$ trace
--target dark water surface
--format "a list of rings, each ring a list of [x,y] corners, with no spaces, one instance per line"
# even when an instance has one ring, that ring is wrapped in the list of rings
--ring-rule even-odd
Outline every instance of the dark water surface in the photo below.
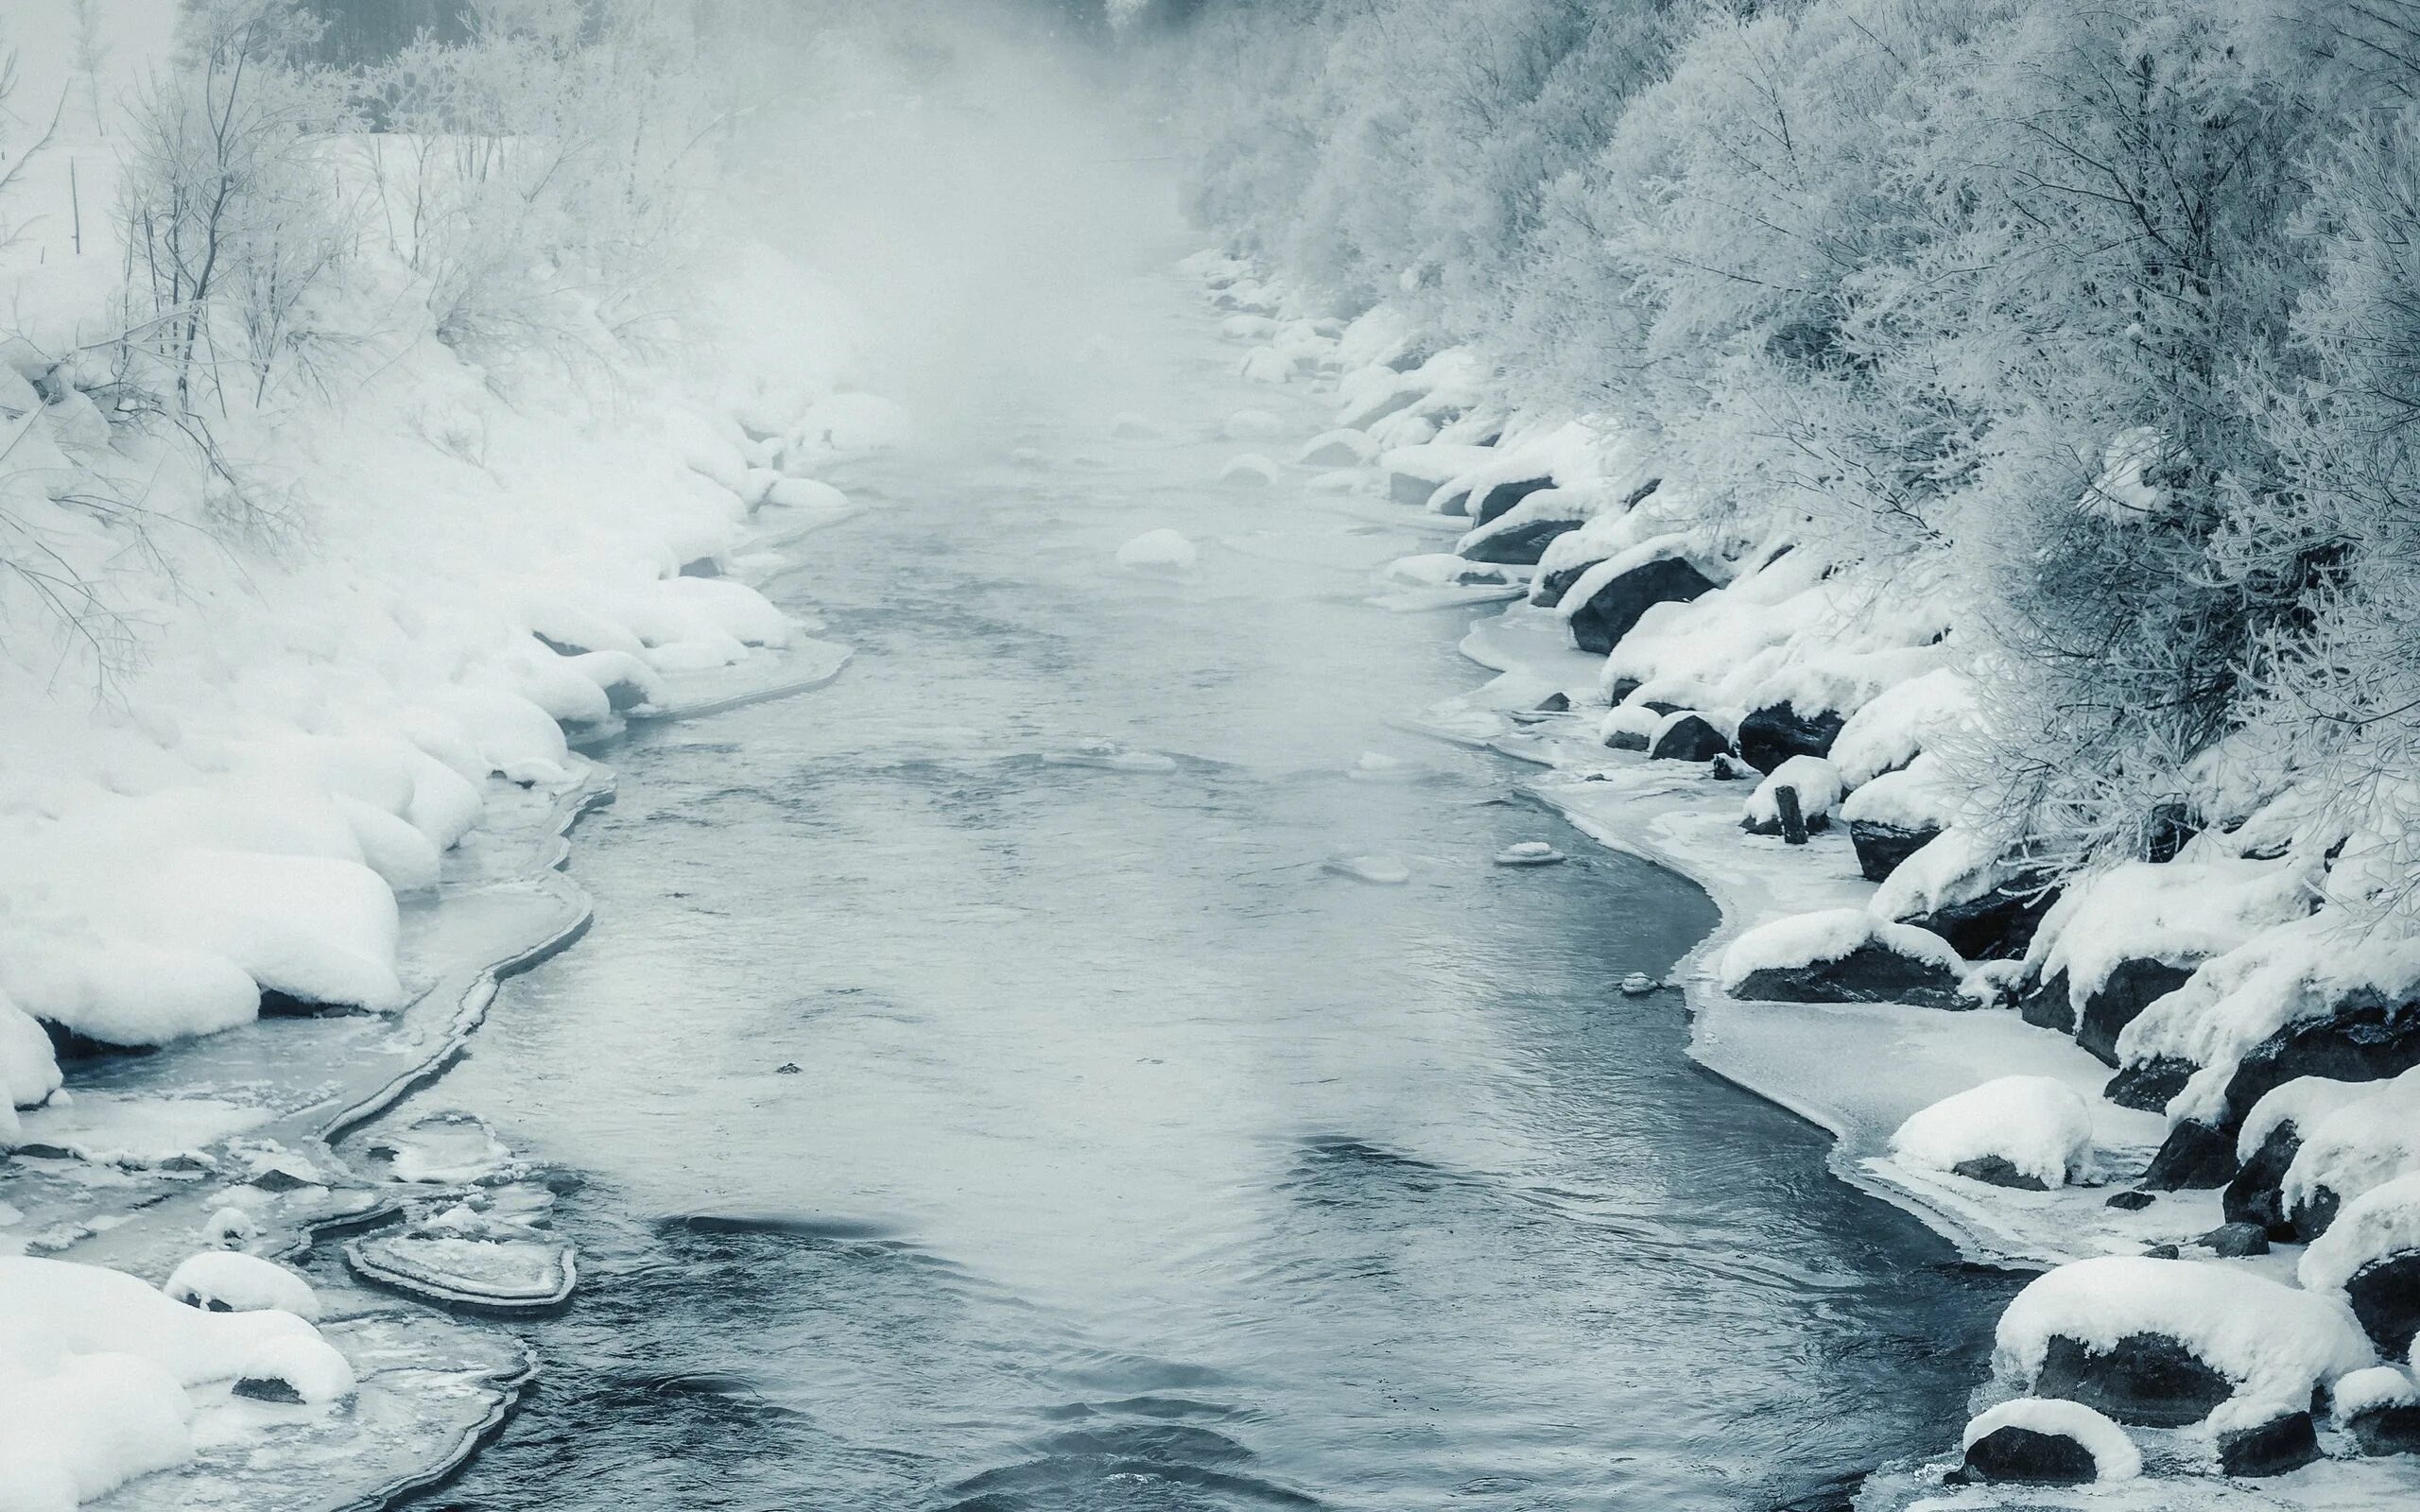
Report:
[[[1386,723],[1468,686],[1478,676],[1452,649],[1468,610],[1391,612],[1367,603],[1374,567],[1442,547],[1393,507],[1209,481],[1228,456],[1275,452],[1317,427],[1318,410],[1235,381],[1196,297],[1166,274],[1123,283],[1086,377],[994,384],[973,416],[930,427],[926,446],[841,478],[872,507],[811,539],[772,590],[859,656],[837,685],[816,694],[635,736],[609,753],[622,792],[590,820],[573,871],[597,898],[598,925],[584,944],[510,987],[468,1063],[420,1102],[488,1117],[527,1156],[582,1175],[561,1210],[583,1254],[585,1292],[564,1316],[530,1327],[547,1363],[541,1389],[469,1475],[434,1500],[476,1508],[1755,1508],[1816,1496],[1827,1482],[1954,1435],[2002,1282],[1968,1275],[1916,1224],[1829,1179],[1825,1140],[1695,1068],[1677,998],[1622,997],[1621,976],[1659,974],[1714,924],[1696,889],[1632,860],[1590,850],[1517,795],[1502,760],[1395,733]],[[1181,584],[1121,572],[1115,549],[1145,528],[1173,525],[1201,543],[1201,565]],[[1095,739],[1171,754],[1167,770],[1108,770],[1054,760]],[[1515,840],[1545,838],[1575,852],[1571,863],[1534,870],[1490,866]],[[1244,404],[1280,411],[1288,440],[1211,438]],[[1323,868],[1351,852],[1399,859],[1411,880],[1379,886]],[[1123,408],[1164,421],[1172,434],[1119,438],[1110,418]]]

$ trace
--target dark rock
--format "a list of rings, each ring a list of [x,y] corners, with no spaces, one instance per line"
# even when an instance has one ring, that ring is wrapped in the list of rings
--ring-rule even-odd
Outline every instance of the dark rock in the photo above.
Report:
[[[2347,1297],[2357,1319],[2383,1355],[2396,1359],[2406,1358],[2416,1334],[2420,1334],[2420,1250],[2403,1250],[2371,1261],[2354,1273],[2346,1284]]]
[[[289,1383],[278,1378],[258,1378],[245,1377],[237,1380],[232,1389],[234,1396],[264,1401],[289,1404],[302,1403],[302,1397]]]
[[[1609,748],[1645,751],[1650,747],[1647,733],[1632,730],[1616,730],[1604,736],[1603,745]]]
[[[61,1062],[122,1057],[147,1056],[156,1053],[156,1047],[122,1045],[93,1038],[46,1019],[39,1021],[51,1042],[55,1057]]]
[[[2063,969],[2039,981],[2020,994],[2017,1005],[2021,1019],[2030,1024],[2071,1035],[2075,1032],[2075,1016],[2067,973]]]
[[[1741,757],[1761,771],[1770,773],[1790,757],[1802,755],[1826,757],[1846,719],[1841,713],[1825,711],[1801,715],[1789,702],[1752,711],[1739,725],[1737,743]]]
[[[2161,1191],[2215,1189],[2223,1186],[2238,1170],[2233,1137],[2194,1119],[2180,1119],[2171,1128],[2141,1179],[2145,1188]]]
[[[2281,1190],[2283,1178],[2301,1145],[2298,1130],[2291,1121],[2285,1121],[2273,1131],[2227,1184],[2222,1194],[2222,1210],[2230,1224],[2257,1224],[2272,1240],[2291,1240],[2296,1236],[2284,1206]]]
[[[2315,1184],[2307,1199],[2292,1203],[2286,1217],[2292,1236],[2297,1242],[2308,1243],[2324,1235],[2332,1225],[2342,1205],[2341,1195],[2324,1184]]]
[[[2101,1095],[2119,1106],[2145,1111],[2161,1111],[2180,1092],[2198,1068],[2192,1062],[2176,1057],[2159,1057],[2122,1067],[2104,1086]]]
[[[1714,756],[1709,763],[1709,774],[1715,781],[1748,781],[1761,775],[1728,752],[1721,752]]]
[[[1943,833],[1939,827],[1910,829],[1867,820],[1851,820],[1848,827],[1851,842],[1865,881],[1882,882],[1910,855]]]
[[[2031,1394],[2080,1401],[2124,1424],[2176,1428],[2198,1422],[2235,1393],[2236,1383],[2200,1359],[2186,1345],[2167,1334],[2146,1332],[2124,1335],[2107,1352],[2097,1352],[2079,1340],[2064,1335],[2052,1335]]]
[[[2231,1222],[2202,1235],[2195,1243],[2211,1250],[2220,1258],[2243,1258],[2270,1253],[2271,1244],[2267,1230],[2258,1224]]]
[[[312,1184],[306,1180],[276,1167],[268,1167],[247,1178],[245,1184],[271,1194],[281,1194],[299,1190]]]
[[[1578,648],[1596,654],[1609,653],[1651,606],[1667,602],[1690,602],[1718,586],[1685,559],[1664,557],[1615,576],[1571,614],[1568,622]]]
[[[724,575],[718,562],[711,558],[700,558],[684,563],[680,567],[678,576],[685,577],[705,578],[718,578]]]
[[[775,1074],[788,1075],[803,1074],[802,1069],[796,1062],[786,1062],[775,1068]]]
[[[1503,565],[1535,565],[1540,561],[1547,545],[1559,537],[1578,528],[1582,521],[1563,519],[1533,521],[1495,532],[1463,547],[1459,553],[1468,560]]]
[[[2043,1192],[2049,1190],[2048,1185],[2036,1177],[2021,1172],[2003,1157],[1991,1155],[1965,1160],[1951,1166],[1952,1174],[1969,1179],[2009,1189]]]
[[[1557,692],[1550,695],[1535,706],[1537,712],[1547,713],[1564,713],[1570,711],[1571,705],[1569,697],[1564,693]]]
[[[1440,485],[1434,480],[1399,472],[1392,472],[1389,478],[1389,493],[1392,502],[1412,507],[1426,507]]]
[[[2086,1484],[2098,1479],[2098,1466],[2089,1451],[2078,1440],[2064,1435],[2047,1434],[2012,1424],[1996,1429],[1967,1448],[1962,1467],[1970,1477],[1983,1481],[2058,1485]]]
[[[2315,1461],[2321,1456],[2313,1420],[2308,1411],[2295,1411],[2252,1428],[2225,1431],[2217,1435],[2221,1472],[2232,1476],[2262,1477],[2285,1474]]]
[[[1471,514],[1477,525],[1491,524],[1532,493],[1555,487],[1552,477],[1538,477],[1496,485],[1478,498]]]
[[[2155,1194],[2150,1192],[2138,1190],[2130,1190],[2112,1194],[2105,1202],[2105,1207],[2129,1211],[2137,1211],[2151,1207],[2156,1200]]]
[[[2347,1425],[2364,1454],[2375,1455],[2420,1453],[2420,1404],[2401,1404],[2375,1407],[2353,1416]]]
[[[360,1016],[366,1011],[354,1005],[333,1004],[302,997],[268,988],[260,992],[259,1015],[264,1018],[324,1018]]]
[[[2143,828],[2142,858],[2156,865],[2173,861],[2187,843],[2201,832],[2203,827],[2190,805],[2172,801],[2157,805],[2146,818]]]
[[[1656,736],[1650,751],[1651,759],[1705,762],[1728,751],[1729,743],[1719,730],[1701,715],[1687,714],[1674,719]]]
[[[2149,959],[2129,959],[2120,963],[2101,988],[2086,1001],[2076,1028],[2077,1043],[2106,1064],[2117,1067],[2116,1040],[2119,1033],[2152,1002],[2177,989],[2194,973],[2192,969]]]
[[[2041,877],[2029,875],[2013,878],[1962,902],[1946,905],[1933,913],[1910,917],[1902,921],[1941,936],[1969,961],[2016,958],[2023,956],[2041,921],[2057,899],[2057,889]]]
[[[533,632],[535,639],[557,655],[568,658],[589,654],[593,648],[563,641],[541,633]]]
[[[2181,1247],[2175,1243],[2163,1243],[2149,1246],[2141,1252],[2143,1257],[2163,1260],[2176,1260],[2181,1258]]]
[[[2420,1002],[2393,1003],[2371,991],[2349,996],[2330,1017],[2295,1023],[2262,1041],[2242,1058],[2225,1092],[2228,1127],[2238,1127],[2261,1097],[2283,1083],[2310,1074],[2352,1083],[2386,1079],[2420,1064]]]
[[[623,678],[614,681],[605,688],[611,709],[615,713],[625,713],[647,703],[648,696],[647,690],[637,682]]]
[[[1746,1001],[1836,1003],[1909,1003],[1960,1010],[1974,1005],[1958,991],[1959,979],[1938,964],[1908,957],[1869,941],[1837,960],[1785,968],[1768,968],[1749,974],[1733,995]]]
[[[1786,843],[1794,846],[1802,846],[1809,842],[1808,824],[1804,814],[1797,788],[1782,784],[1774,793],[1780,833]],[[1816,818],[1817,827],[1826,826],[1829,818],[1819,814]]]

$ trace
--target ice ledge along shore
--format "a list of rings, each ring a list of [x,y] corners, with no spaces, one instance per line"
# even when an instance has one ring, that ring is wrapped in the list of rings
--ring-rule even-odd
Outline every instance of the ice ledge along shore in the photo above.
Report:
[[[1349,321],[1316,314],[1260,266],[1209,252],[1189,261],[1248,379],[1320,387],[1336,399],[1336,429],[1302,441],[1290,477],[1311,493],[1423,511],[1461,527],[1452,551],[1399,560],[1371,601],[1393,609],[1508,604],[1473,625],[1461,648],[1497,676],[1476,693],[1405,718],[1406,728],[1535,763],[1527,789],[1595,839],[1686,874],[1715,896],[1724,921],[1676,971],[1702,1064],[1832,1132],[1837,1175],[1927,1222],[1974,1262],[2044,1273],[2008,1308],[1966,1436],[1950,1453],[1876,1471],[1858,1506],[2387,1507],[2420,1490],[2420,1388],[2406,1365],[2420,1318],[2420,1015],[2375,1005],[2420,999],[2420,954],[2396,941],[2330,954],[2309,915],[2310,868],[2290,805],[2181,842],[2166,860],[2077,879],[2032,877],[1980,843],[1930,749],[1977,714],[1946,595],[1888,591],[1827,549],[1812,520],[1742,524],[1663,475],[1650,442],[1586,417],[1526,414],[1504,401],[1482,353],[1435,341],[1384,304]]]

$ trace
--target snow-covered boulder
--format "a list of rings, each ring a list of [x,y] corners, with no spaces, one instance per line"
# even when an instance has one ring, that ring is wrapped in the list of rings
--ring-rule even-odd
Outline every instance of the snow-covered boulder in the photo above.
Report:
[[[1800,709],[1790,701],[1754,709],[1741,720],[1737,740],[1741,757],[1761,771],[1772,772],[1788,760],[1800,756],[1827,758],[1845,721],[1843,714],[1825,709]]]
[[[1666,603],[1688,603],[1714,590],[1718,585],[1683,554],[1684,537],[1658,537],[1629,552],[1587,567],[1563,586],[1554,588],[1556,611],[1580,649],[1596,654],[1610,653],[1653,606]],[[1544,580],[1552,585],[1552,574]]]
[[[1920,754],[1972,725],[1979,715],[1974,685],[1959,671],[1942,666],[1884,689],[1847,718],[1829,753],[1851,788],[1862,786],[1886,773],[1906,766]]]
[[[1825,829],[1843,794],[1838,770],[1825,759],[1816,756],[1792,757],[1772,770],[1746,803],[1741,823],[1752,834],[1772,835],[1783,832],[1778,794],[1785,788],[1794,795],[1802,819],[1809,832]]]
[[[1747,1001],[1905,1003],[1956,1008],[1975,1005],[1960,992],[1966,963],[1945,941],[1927,932],[1879,919],[1861,909],[1841,909],[1806,914],[1776,920],[1742,934],[1723,954],[1720,973],[1726,992]]]
[[[2266,1097],[2255,1108],[2255,1117],[2267,1110],[2271,1117],[2289,1116],[2299,1132],[2298,1145],[2278,1182],[2278,1201],[2297,1238],[2311,1240],[2325,1232],[2344,1202],[2420,1168],[2420,1067],[2387,1081],[2351,1084],[2302,1077]],[[2279,1108],[2280,1093],[2288,1093],[2292,1105]]]
[[[2355,1085],[2316,1077],[2302,1077],[2273,1090],[2255,1106],[2237,1136],[2235,1152],[2238,1168],[2222,1192],[2222,1208],[2228,1221],[2258,1224],[2274,1241],[2310,1237],[2299,1232],[2284,1198],[2284,1180],[2301,1149],[2303,1130],[2359,1097]]]
[[[1281,470],[1273,460],[1259,454],[1243,454],[1230,459],[1219,469],[1219,481],[1233,488],[1264,489],[1274,487],[1282,477]]]
[[[2380,1366],[2346,1375],[2337,1382],[2331,1395],[2333,1416],[2339,1424],[2351,1433],[2365,1454],[2420,1453],[2420,1386],[2408,1371],[2390,1366]]]
[[[1586,497],[1563,490],[1546,489],[1527,496],[1522,502],[1478,525],[1457,542],[1456,552],[1471,560],[1513,566],[1535,566],[1554,540],[1582,526],[1593,507]]]
[[[1970,1419],[1962,1437],[1962,1469],[1970,1479],[2030,1484],[2080,1484],[2131,1480],[2141,1473],[2141,1454],[2124,1430],[2102,1414],[2073,1400],[2022,1397],[2003,1402]]]
[[[2420,1173],[2415,1171],[2371,1189],[2346,1202],[2325,1232],[2305,1252],[2296,1274],[2307,1290],[2343,1297],[2365,1333],[2389,1356],[2407,1357],[2420,1330]]]
[[[238,1367],[232,1390],[235,1396],[268,1401],[315,1405],[340,1400],[354,1394],[354,1373],[343,1355],[320,1337],[294,1335],[266,1339],[246,1355]]]
[[[1332,469],[1355,467],[1371,462],[1377,455],[1378,444],[1364,432],[1357,430],[1332,430],[1314,438],[1300,449],[1294,459],[1301,465]]]
[[[1172,528],[1159,528],[1134,537],[1121,546],[1116,555],[1117,564],[1132,571],[1181,576],[1192,572],[1198,561],[1198,549],[1190,540]]]
[[[1599,734],[1601,744],[1610,748],[1646,751],[1668,716],[1641,706],[1626,704],[1610,709],[1600,721]]]
[[[2214,1437],[2221,1472],[2231,1477],[2266,1477],[2290,1473],[2322,1457],[2314,1419],[2308,1407],[2249,1399],[2226,1403],[2212,1414],[2207,1425]]]
[[[301,1276],[274,1262],[236,1251],[218,1249],[198,1253],[179,1265],[162,1289],[173,1300],[212,1312],[283,1311],[314,1322],[320,1317],[320,1303],[310,1284]]]
[[[2013,1075],[1990,1081],[1930,1105],[1907,1119],[1891,1138],[1893,1155],[1904,1164],[2004,1187],[2048,1192],[2088,1173],[2093,1150],[2093,1125],[2089,1107],[2080,1094],[2053,1077]]]
[[[1855,788],[1842,809],[1862,874],[1870,881],[1881,883],[1953,825],[1959,799],[1949,779],[1941,771],[1938,758],[1922,754],[1910,765],[1882,774]]]
[[[1555,479],[1548,474],[1473,487],[1470,493],[1473,502],[1469,513],[1476,525],[1484,526],[1500,518],[1532,495],[1557,487]]]
[[[1707,714],[1684,709],[1664,716],[1650,734],[1647,748],[1651,759],[1704,763],[1730,751],[1730,739]]]
[[[2033,1395],[2078,1400],[2123,1423],[2172,1427],[2201,1422],[2224,1404],[2252,1418],[2308,1408],[2314,1390],[2377,1362],[2369,1341],[2343,1302],[2310,1290],[2299,1290],[2226,1263],[2105,1255],[2064,1265],[2031,1281],[2004,1311],[1996,1334],[1995,1369],[2003,1380]]]

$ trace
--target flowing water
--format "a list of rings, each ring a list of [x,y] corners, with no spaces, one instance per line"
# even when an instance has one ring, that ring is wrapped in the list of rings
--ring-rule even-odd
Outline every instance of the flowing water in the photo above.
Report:
[[[1374,568],[1443,545],[1399,506],[1211,482],[1219,463],[1317,429],[1319,410],[1301,393],[1250,388],[1159,248],[1111,283],[1081,372],[988,385],[987,404],[841,480],[870,507],[802,543],[769,591],[820,615],[857,660],[824,691],[639,734],[605,753],[620,778],[618,802],[589,821],[573,872],[595,894],[598,926],[578,949],[507,989],[469,1062],[423,1098],[488,1118],[525,1156],[584,1177],[560,1220],[583,1251],[584,1291],[563,1315],[531,1326],[546,1373],[493,1449],[432,1504],[480,1508],[1397,1508],[1830,1505],[1824,1487],[1882,1459],[1942,1448],[1979,1370],[1998,1280],[1965,1273],[1927,1232],[1825,1176],[1825,1138],[1685,1059],[1676,995],[1621,995],[1623,976],[1658,975],[1712,926],[1710,902],[1647,865],[1598,851],[1521,799],[1520,768],[1394,730],[1389,721],[1470,686],[1479,675],[1453,650],[1469,609],[1390,612],[1369,599]],[[1159,525],[1195,538],[1199,567],[1175,581],[1119,569],[1115,549]],[[1288,438],[1240,443],[1214,438],[1247,404],[1280,410]],[[1560,866],[1498,868],[1506,845],[1545,838],[1573,853]],[[1386,885],[1335,869],[1339,855],[1399,863],[1409,882]],[[1120,435],[1113,417],[1138,410],[1167,434]],[[1100,764],[1088,742],[1167,755]]]

